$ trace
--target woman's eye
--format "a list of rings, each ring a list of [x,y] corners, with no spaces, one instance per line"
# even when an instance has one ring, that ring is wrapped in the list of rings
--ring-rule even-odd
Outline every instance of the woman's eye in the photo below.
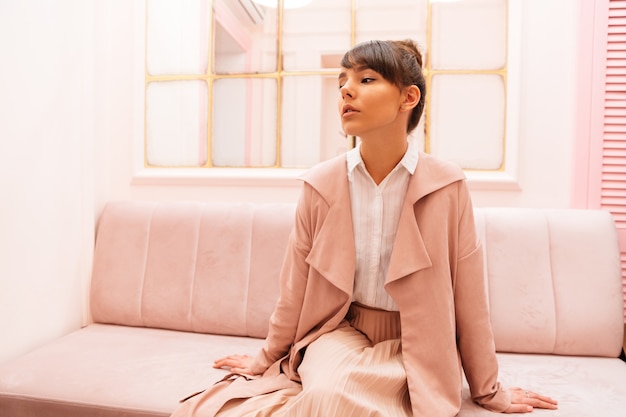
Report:
[[[375,78],[367,77],[365,77],[361,79],[361,83],[366,84],[375,81]],[[339,90],[340,89],[346,84],[344,83],[340,83],[338,86]]]

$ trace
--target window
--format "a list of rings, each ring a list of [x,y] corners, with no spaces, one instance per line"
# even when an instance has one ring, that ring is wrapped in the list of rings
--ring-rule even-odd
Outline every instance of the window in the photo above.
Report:
[[[340,58],[353,44],[370,39],[414,39],[421,47],[424,58],[428,92],[425,113],[413,137],[424,151],[458,163],[466,170],[499,182],[514,180],[516,141],[515,77],[511,77],[512,60],[508,53],[517,20],[510,18],[519,12],[519,0],[310,0],[300,7],[292,7],[291,0],[213,0],[191,0],[183,2],[168,0],[148,0],[146,4],[146,43],[144,169],[194,168],[202,171],[240,169],[304,169],[349,149],[358,138],[348,138],[343,134],[336,108],[337,91],[336,82]]]

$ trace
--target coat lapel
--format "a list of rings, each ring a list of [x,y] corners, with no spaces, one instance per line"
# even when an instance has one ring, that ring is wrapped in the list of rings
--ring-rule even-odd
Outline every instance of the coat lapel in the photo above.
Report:
[[[335,286],[347,294],[351,298],[355,273],[356,252],[354,244],[354,236],[351,212],[350,196],[345,157],[333,161],[341,166],[334,169],[321,171],[332,175],[319,175],[315,177],[306,179],[322,196],[327,205],[327,213],[318,234],[313,239],[311,250],[306,259],[310,266],[316,270]]]
[[[420,152],[419,159],[416,169],[409,182],[406,195],[398,225],[394,246],[386,279],[385,285],[421,270],[432,267],[432,263],[418,225],[415,212],[415,204],[423,197],[456,181],[464,179],[464,175],[458,167],[439,161],[424,153]]]
[[[318,235],[314,241],[306,262],[335,286],[350,296],[353,291],[353,284],[355,272],[355,259],[356,259],[353,235],[352,223],[349,206],[348,210],[331,206],[327,217]]]
[[[417,223],[414,212],[414,201],[407,196],[404,203],[399,221],[394,245],[386,278],[385,285],[418,271],[433,266],[431,261]]]

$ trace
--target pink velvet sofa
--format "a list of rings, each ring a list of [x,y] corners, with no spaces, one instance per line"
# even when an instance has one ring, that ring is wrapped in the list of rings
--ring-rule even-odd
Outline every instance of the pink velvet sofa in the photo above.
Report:
[[[211,368],[213,359],[232,353],[255,354],[262,343],[277,295],[277,279],[295,208],[289,204],[222,204],[187,202],[163,203],[131,201],[108,203],[98,223],[90,301],[93,323],[0,366],[0,417],[132,416],[137,417],[169,416],[183,397],[213,384],[227,372]],[[560,401],[559,411],[536,410],[533,415],[551,416],[620,417],[626,416],[626,363],[619,359],[623,338],[623,305],[618,244],[612,216],[601,211],[494,208],[476,208],[476,225],[484,245],[486,274],[491,315],[500,363],[500,379],[507,386],[520,386],[552,395]],[[460,416],[489,416],[493,415],[470,402],[467,387]]]

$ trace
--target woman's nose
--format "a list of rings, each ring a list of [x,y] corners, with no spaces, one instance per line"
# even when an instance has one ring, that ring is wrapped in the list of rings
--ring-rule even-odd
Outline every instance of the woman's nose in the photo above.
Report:
[[[348,83],[346,82],[340,89],[341,94],[342,98],[345,98],[346,96],[353,97],[353,92]]]

